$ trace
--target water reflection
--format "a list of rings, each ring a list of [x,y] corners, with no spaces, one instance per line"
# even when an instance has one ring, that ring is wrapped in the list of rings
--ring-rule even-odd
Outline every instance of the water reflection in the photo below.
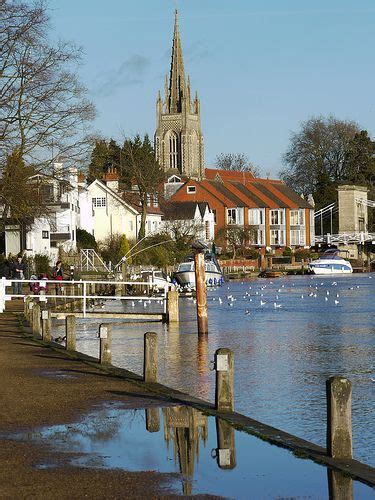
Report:
[[[353,487],[358,498],[365,499],[373,497],[373,490],[360,483],[354,482],[337,472],[328,472],[328,486],[325,468],[307,460],[298,459],[289,452],[242,432],[237,431],[223,419],[208,417],[192,407],[172,406],[161,408],[153,407],[142,410],[131,410],[107,406],[87,415],[78,423],[43,428],[30,435],[19,435],[17,439],[29,439],[49,445],[53,450],[62,451],[73,466],[103,469],[120,469],[132,471],[155,471],[181,474],[178,479],[172,476],[170,486],[175,493],[189,495],[202,493],[240,499],[257,498],[325,498],[329,495],[332,500],[353,500]],[[47,450],[48,462],[33,464],[40,469],[58,465],[52,462],[54,454]]]

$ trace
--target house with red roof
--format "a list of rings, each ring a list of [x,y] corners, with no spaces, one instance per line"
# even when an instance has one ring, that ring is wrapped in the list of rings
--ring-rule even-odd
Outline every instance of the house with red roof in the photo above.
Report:
[[[228,171],[216,169],[205,169],[205,176],[202,180],[184,179],[176,175],[171,176],[165,186],[164,192],[175,202],[207,202],[215,217],[215,237],[219,236],[221,228],[247,228],[252,229],[249,245],[261,248],[269,248],[274,249],[286,247],[309,247],[314,244],[314,207],[289,187],[279,180],[255,178],[250,172]]]

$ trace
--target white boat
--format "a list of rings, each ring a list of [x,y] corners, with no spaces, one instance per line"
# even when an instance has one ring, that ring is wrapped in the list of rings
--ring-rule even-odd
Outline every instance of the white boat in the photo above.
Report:
[[[205,254],[205,272],[206,284],[208,287],[213,286],[218,286],[223,284],[224,278],[218,262],[217,263],[216,257],[211,254]],[[180,286],[186,287],[195,288],[195,266],[193,258],[179,264],[177,271],[174,273],[174,277]]]
[[[320,275],[343,274],[349,274],[353,272],[350,262],[346,260],[339,256],[340,250],[336,249],[330,249],[325,251],[323,255],[318,259],[314,261],[309,264],[309,270],[315,274]]]
[[[164,290],[166,286],[170,285],[170,278],[164,274],[161,270],[155,270],[142,270],[139,276],[136,276],[136,279],[139,279],[141,281],[150,283],[155,291],[159,291]]]

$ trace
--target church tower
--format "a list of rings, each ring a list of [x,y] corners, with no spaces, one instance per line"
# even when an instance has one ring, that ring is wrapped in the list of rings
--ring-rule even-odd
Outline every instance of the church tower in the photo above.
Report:
[[[190,78],[185,79],[185,74],[178,22],[178,12],[176,9],[170,73],[165,79],[165,97],[163,101],[159,90],[156,105],[156,117],[155,148],[157,160],[167,173],[174,173],[193,178],[201,179],[204,175],[204,143],[200,123],[200,103],[196,92],[194,99],[191,99]]]

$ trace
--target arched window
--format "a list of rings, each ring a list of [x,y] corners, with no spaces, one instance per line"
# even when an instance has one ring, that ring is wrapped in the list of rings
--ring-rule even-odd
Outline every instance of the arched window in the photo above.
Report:
[[[172,169],[178,169],[179,167],[179,160],[178,162],[179,153],[178,155],[179,149],[178,137],[176,133],[172,131],[169,131],[167,140],[169,151],[169,168]]]

